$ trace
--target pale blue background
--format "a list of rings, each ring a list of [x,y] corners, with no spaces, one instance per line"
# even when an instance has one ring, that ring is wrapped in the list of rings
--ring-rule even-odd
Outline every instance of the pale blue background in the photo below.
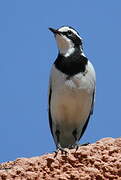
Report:
[[[121,134],[121,0],[91,0],[79,0],[75,1],[65,0],[58,1],[36,0],[0,0],[0,162],[16,159],[18,157],[29,157],[36,156],[51,152],[55,150],[55,146],[50,132],[48,123],[47,106],[48,82],[50,69],[53,62],[57,55],[57,50],[54,38],[51,32],[49,32],[48,27],[58,28],[63,25],[68,25],[72,26],[79,31],[84,40],[84,49],[85,53],[94,65],[97,75],[97,94],[94,115],[91,119],[88,127],[80,143],[89,142],[94,142],[104,137],[119,137]]]

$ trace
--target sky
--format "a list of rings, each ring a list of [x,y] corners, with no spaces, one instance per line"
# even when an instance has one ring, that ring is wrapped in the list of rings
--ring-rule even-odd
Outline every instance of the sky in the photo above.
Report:
[[[58,53],[57,47],[53,36],[51,32],[49,32],[48,27],[59,28],[60,26],[67,25],[74,27],[80,34],[83,39],[84,45],[83,44],[85,54],[93,64],[96,72],[97,81],[96,88],[96,100],[94,109],[94,113],[89,122],[89,124],[80,142],[81,143],[89,142],[93,143],[101,139],[101,138],[110,137],[116,138],[121,136],[121,1],[107,0],[103,0],[99,1],[95,0],[80,0],[76,1],[64,0],[59,1],[21,0],[22,1],[14,0],[0,1],[0,2],[0,162],[14,160],[21,157],[28,157],[39,156],[48,153],[52,153],[55,149],[55,145],[49,129],[48,116],[48,81],[51,67]]]

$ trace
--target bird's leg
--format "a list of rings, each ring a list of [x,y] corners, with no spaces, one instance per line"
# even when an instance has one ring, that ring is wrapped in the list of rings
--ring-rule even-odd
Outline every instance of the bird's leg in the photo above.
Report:
[[[80,146],[85,146],[91,144],[89,142],[82,144],[78,144],[77,135],[77,129],[75,129],[72,133],[75,139],[75,143],[76,142],[74,146],[75,149],[76,147],[76,152]],[[73,145],[72,146],[73,148]]]
[[[75,129],[72,133],[75,139],[76,142],[77,140],[77,129]]]
[[[71,148],[76,148],[76,152],[78,148],[78,146],[77,133],[77,129],[75,129],[72,133],[75,139],[75,144],[71,146],[73,147]]]
[[[79,147],[88,145],[90,143],[78,144],[76,142],[75,147],[76,151],[77,151]]]
[[[56,147],[55,156],[54,156],[55,158],[60,150],[63,155],[64,152],[66,156],[67,152],[64,148],[61,147],[59,139],[60,133],[59,129],[58,131],[57,129],[55,133],[57,138],[57,143],[58,143]]]
[[[89,142],[81,144],[76,144],[76,150],[77,152],[78,148],[82,146],[86,146],[90,144]]]

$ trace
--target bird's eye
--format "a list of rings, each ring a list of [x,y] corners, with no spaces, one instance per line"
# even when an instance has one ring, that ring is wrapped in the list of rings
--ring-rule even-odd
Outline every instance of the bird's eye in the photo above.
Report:
[[[70,30],[68,30],[68,35],[72,35],[72,31]]]

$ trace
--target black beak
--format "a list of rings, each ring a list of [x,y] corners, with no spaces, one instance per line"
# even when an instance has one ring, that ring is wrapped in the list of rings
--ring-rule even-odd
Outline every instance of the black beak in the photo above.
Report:
[[[54,35],[59,34],[61,33],[57,30],[52,28],[49,28],[50,31],[54,33]]]

